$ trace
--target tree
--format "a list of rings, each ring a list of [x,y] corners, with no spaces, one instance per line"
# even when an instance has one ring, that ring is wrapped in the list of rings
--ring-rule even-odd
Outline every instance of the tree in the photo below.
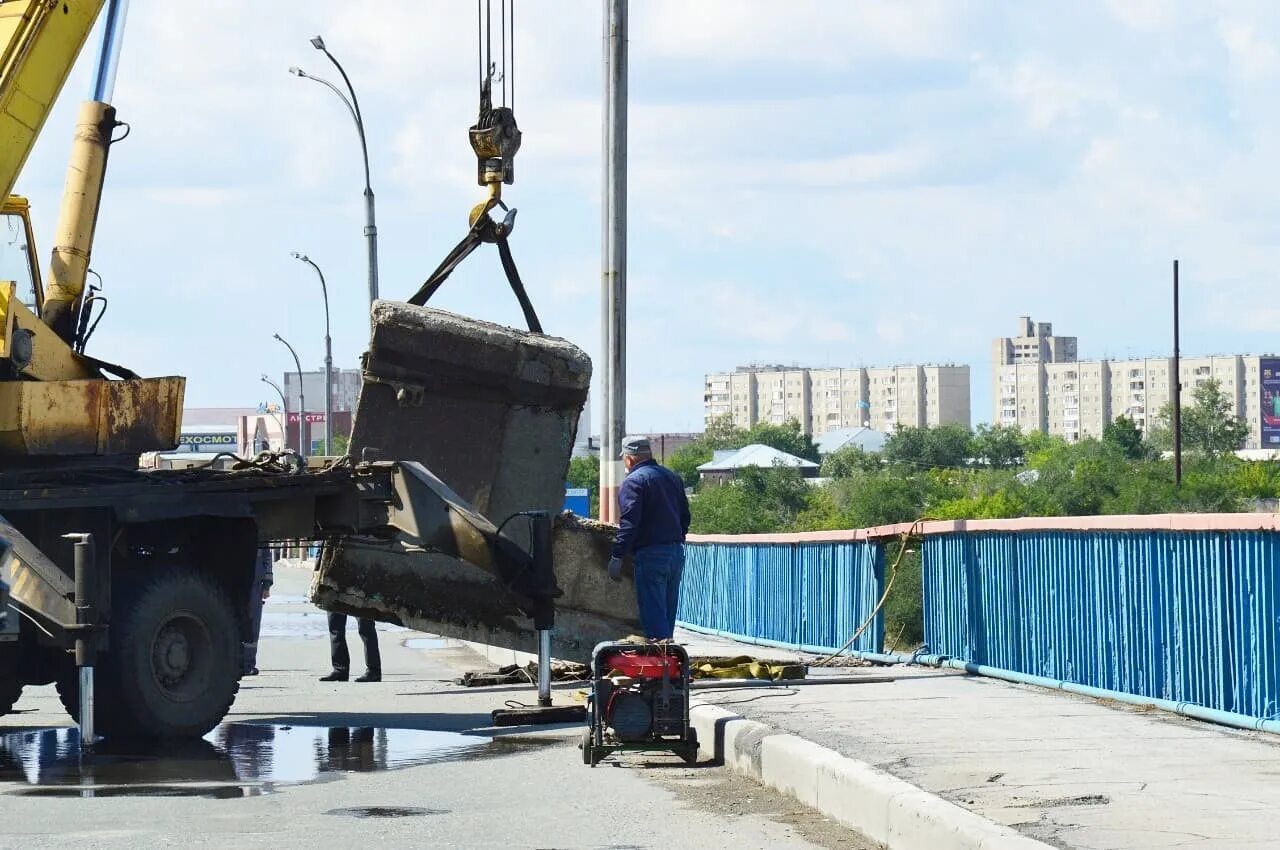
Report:
[[[588,489],[590,496],[590,512],[592,516],[599,516],[599,490],[600,462],[597,455],[593,454],[588,456],[571,458],[566,478],[567,484],[571,487]]]
[[[1028,448],[1021,430],[1014,426],[991,425],[981,424],[977,427],[971,442],[971,451],[978,463],[994,469],[1004,469],[1018,465],[1022,460]]]
[[[744,434],[741,445],[762,444],[793,455],[815,462],[819,461],[820,457],[817,447],[809,435],[805,434],[799,422],[793,419],[781,425],[763,422],[757,424]]]
[[[694,441],[673,452],[667,459],[666,465],[683,478],[686,487],[692,488],[698,485],[700,476],[697,467],[711,460],[713,456],[713,450],[701,441]]]
[[[702,436],[697,442],[711,450],[733,448],[740,448],[749,442],[746,438],[746,431],[735,424],[731,416],[727,414],[716,418],[708,422]]]
[[[879,454],[867,452],[858,445],[844,447],[827,456],[822,462],[821,475],[828,478],[847,478],[858,472],[874,472],[880,470],[883,466],[883,462]]]
[[[970,432],[964,426],[949,424],[933,428],[899,427],[889,434],[882,452],[883,459],[889,464],[920,469],[940,467],[959,467],[965,465],[970,453]]]
[[[924,501],[924,487],[919,477],[905,476],[892,470],[877,473],[863,473],[829,484],[846,528],[857,528],[913,521],[922,515]]]
[[[1126,416],[1122,415],[1113,421],[1105,425],[1102,437],[1104,443],[1115,447],[1131,460],[1140,460],[1146,458],[1151,452],[1144,442],[1142,433],[1135,422]]]
[[[1183,409],[1181,415],[1182,444],[1185,451],[1214,457],[1233,452],[1241,447],[1250,430],[1248,424],[1234,414],[1232,401],[1222,392],[1220,383],[1215,379],[1207,379],[1193,389],[1193,404]],[[1165,405],[1158,414],[1156,427],[1152,430],[1150,442],[1159,449],[1167,451],[1173,448],[1172,430],[1173,408],[1171,403]]]
[[[1185,412],[1182,420],[1184,441],[1187,446],[1211,457],[1233,452],[1241,448],[1249,432],[1249,424],[1235,415],[1232,403],[1222,391],[1220,383],[1214,379],[1210,379],[1195,387],[1193,393],[1194,405]]]
[[[699,533],[755,533],[787,530],[794,527],[799,516],[808,509],[813,490],[794,468],[778,466],[770,468],[750,467],[740,470],[736,479],[719,486],[705,488],[691,501],[692,531]]]

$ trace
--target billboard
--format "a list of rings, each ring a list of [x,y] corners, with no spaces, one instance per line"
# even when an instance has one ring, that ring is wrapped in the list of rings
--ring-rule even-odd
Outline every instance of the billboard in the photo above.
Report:
[[[1261,439],[1260,448],[1280,449],[1280,358],[1261,358],[1260,363]]]

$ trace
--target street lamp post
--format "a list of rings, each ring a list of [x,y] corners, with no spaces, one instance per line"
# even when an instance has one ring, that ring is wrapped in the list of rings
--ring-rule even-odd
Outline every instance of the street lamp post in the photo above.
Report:
[[[301,458],[305,458],[306,454],[304,446],[304,433],[306,422],[306,415],[305,398],[303,384],[303,377],[299,358],[292,346],[277,333],[272,336],[288,348],[295,361],[296,370],[298,375],[300,400],[299,421],[298,454]]]
[[[332,392],[332,359],[329,306],[327,296],[327,285],[323,274],[318,265],[307,256],[293,251],[291,256],[310,265],[317,273],[322,288],[325,316],[325,446],[326,454],[333,455],[333,432],[332,427],[333,415]]]
[[[329,81],[312,75],[295,66],[290,68],[289,72],[301,78],[312,80],[325,86],[341,99],[352,117],[359,135],[365,178],[364,192],[366,219],[364,230],[367,244],[367,272],[370,306],[379,296],[377,252],[377,232],[375,216],[375,199],[371,184],[369,162],[365,132],[362,115],[354,89],[347,74],[335,57],[328,51],[322,38],[317,35],[311,39],[312,45],[318,50],[322,51],[339,72],[347,88],[347,95]]]
[[[281,387],[273,381],[269,379],[266,374],[261,374],[261,381],[269,385],[274,388],[280,397],[284,414],[287,420],[287,399]],[[287,435],[287,428],[285,422],[280,421],[280,417],[276,417],[281,429],[282,447],[283,449]]]

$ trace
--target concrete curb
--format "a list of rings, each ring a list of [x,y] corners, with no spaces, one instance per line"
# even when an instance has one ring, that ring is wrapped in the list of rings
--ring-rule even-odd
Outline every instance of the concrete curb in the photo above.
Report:
[[[712,705],[695,703],[691,711],[692,723],[698,733],[701,756],[723,762],[727,768],[788,795],[893,850],[1052,850],[1046,845],[923,790],[866,763]]]

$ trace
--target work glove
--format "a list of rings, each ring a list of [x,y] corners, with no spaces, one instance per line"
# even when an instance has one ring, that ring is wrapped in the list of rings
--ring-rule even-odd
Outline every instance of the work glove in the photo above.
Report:
[[[608,564],[608,572],[611,579],[616,582],[622,581],[622,559],[617,557],[612,557]]]

